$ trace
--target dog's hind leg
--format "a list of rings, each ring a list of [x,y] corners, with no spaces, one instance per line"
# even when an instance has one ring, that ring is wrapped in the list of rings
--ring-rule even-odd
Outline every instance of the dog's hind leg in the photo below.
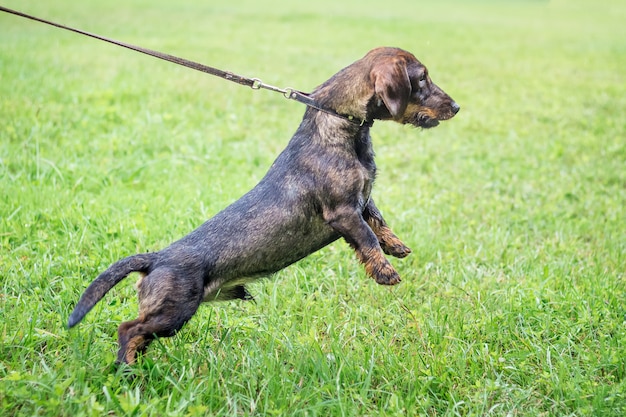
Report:
[[[399,258],[405,257],[411,253],[411,249],[406,246],[393,232],[388,226],[381,213],[376,206],[373,200],[371,197],[363,212],[363,217],[378,239],[379,242],[382,249],[386,254]]]
[[[199,287],[192,279],[178,278],[173,271],[162,269],[156,269],[146,276],[138,283],[139,305],[139,317],[134,320],[122,323],[118,330],[118,338],[119,348],[117,362],[134,363],[138,354],[142,354],[156,337],[173,337],[193,315],[201,303],[203,291],[201,283]]]
[[[325,217],[328,224],[334,229],[353,247],[359,260],[364,264],[367,274],[376,280],[377,284],[388,285],[394,285],[400,282],[400,277],[393,267],[385,257],[382,251],[377,237],[365,221],[359,212],[350,207],[345,206],[334,209],[330,212],[325,213]]]

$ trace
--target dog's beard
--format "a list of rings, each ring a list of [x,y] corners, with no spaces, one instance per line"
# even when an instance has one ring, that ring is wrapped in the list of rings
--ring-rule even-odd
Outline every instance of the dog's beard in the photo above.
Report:
[[[420,112],[413,116],[409,118],[402,121],[405,124],[409,124],[416,127],[427,129],[435,127],[439,124],[439,120],[436,118],[434,118],[429,115],[425,113]]]
[[[435,127],[439,124],[439,120],[422,113],[418,113],[414,124],[419,127],[427,129]]]

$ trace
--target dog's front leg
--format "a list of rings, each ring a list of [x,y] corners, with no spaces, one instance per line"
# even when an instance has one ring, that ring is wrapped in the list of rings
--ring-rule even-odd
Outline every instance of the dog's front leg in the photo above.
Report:
[[[399,258],[405,257],[411,253],[411,249],[404,244],[393,232],[388,226],[379,210],[376,206],[373,199],[370,198],[363,212],[363,217],[378,239],[379,242],[382,249],[386,254]]]
[[[378,284],[387,285],[393,285],[400,282],[400,278],[397,272],[385,257],[381,249],[378,239],[372,230],[365,221],[360,212],[351,207],[341,207],[325,213],[325,219],[329,225],[341,235],[355,250],[358,258],[364,265],[368,275],[375,279]]]

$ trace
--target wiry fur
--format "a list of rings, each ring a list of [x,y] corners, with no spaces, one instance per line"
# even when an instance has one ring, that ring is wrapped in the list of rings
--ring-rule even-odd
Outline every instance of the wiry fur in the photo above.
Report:
[[[376,173],[369,125],[359,126],[344,119],[308,107],[300,125],[286,148],[278,157],[262,180],[249,192],[186,236],[158,252],[131,256],[117,262],[96,278],[86,290],[69,318],[68,327],[76,325],[111,288],[132,271],[140,272],[144,277],[138,282],[139,318],[120,324],[118,362],[133,363],[138,352],[143,352],[154,338],[172,336],[191,318],[203,301],[239,299],[251,299],[244,283],[271,274],[297,261],[342,237],[354,248],[367,273],[380,284],[393,285],[401,279],[382,252],[400,258],[411,252],[388,227],[370,195]],[[365,57],[342,70],[315,90],[311,95],[319,103],[340,113],[367,120],[388,119],[427,128],[453,117],[459,106],[431,81],[424,66],[410,53],[396,48],[378,48],[368,53]]]

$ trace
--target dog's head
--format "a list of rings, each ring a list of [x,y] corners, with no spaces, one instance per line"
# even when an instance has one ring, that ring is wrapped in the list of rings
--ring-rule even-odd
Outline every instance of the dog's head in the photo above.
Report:
[[[438,125],[440,121],[450,119],[460,110],[460,106],[431,80],[427,68],[416,59],[414,55],[401,49],[384,47],[375,49],[369,52],[361,61],[369,67],[369,81],[372,88],[372,96],[368,104],[368,116],[375,119],[392,119],[398,122],[424,128],[430,128]]]

